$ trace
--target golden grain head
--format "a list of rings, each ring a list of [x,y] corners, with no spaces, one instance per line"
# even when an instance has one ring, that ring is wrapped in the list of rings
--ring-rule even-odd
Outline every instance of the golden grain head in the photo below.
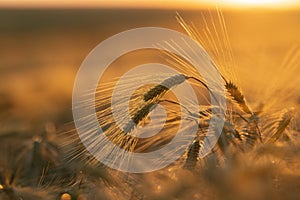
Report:
[[[72,200],[72,198],[70,194],[68,193],[63,193],[60,198],[62,200]]]

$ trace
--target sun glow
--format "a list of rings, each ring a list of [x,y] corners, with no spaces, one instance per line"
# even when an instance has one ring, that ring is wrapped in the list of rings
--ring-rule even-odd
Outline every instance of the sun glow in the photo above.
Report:
[[[300,0],[163,0],[165,1],[157,0],[113,0],[108,1],[106,0],[84,0],[86,1],[78,0],[54,0],[50,1],[32,0],[0,0],[0,7],[11,7],[34,8],[38,7],[45,8],[106,8],[158,8],[175,9],[182,8],[193,9],[210,7],[214,7],[218,5],[225,8],[237,8],[260,7],[281,9],[282,8],[300,8]]]
[[[296,5],[298,3],[294,0],[220,0],[219,3],[224,5],[231,6],[239,6],[248,7],[255,6],[253,7],[259,6],[276,7],[284,7]]]
[[[260,5],[275,4],[285,3],[287,1],[279,0],[226,0],[230,3],[240,4],[251,5]]]

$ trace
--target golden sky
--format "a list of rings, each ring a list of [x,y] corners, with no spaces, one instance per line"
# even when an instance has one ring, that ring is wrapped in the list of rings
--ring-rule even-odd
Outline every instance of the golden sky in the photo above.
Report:
[[[91,8],[96,7],[104,7],[139,8],[198,8],[210,6],[214,6],[217,4],[222,7],[258,7],[281,8],[291,8],[300,7],[300,0],[0,0],[0,7],[25,7],[29,8],[36,7],[69,7],[74,8],[87,7]]]

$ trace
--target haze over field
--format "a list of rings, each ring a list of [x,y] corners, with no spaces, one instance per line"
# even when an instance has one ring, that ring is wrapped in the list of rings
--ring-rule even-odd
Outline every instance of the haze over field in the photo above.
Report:
[[[0,74],[2,82],[1,86],[1,95],[5,97],[2,101],[9,103],[10,107],[5,106],[4,109],[14,109],[14,114],[8,117],[15,117],[24,115],[25,120],[31,119],[28,114],[33,115],[35,119],[40,119],[41,115],[51,121],[51,113],[55,113],[62,109],[70,112],[70,106],[73,81],[82,61],[95,46],[105,39],[120,32],[133,28],[151,26],[168,28],[184,32],[175,19],[176,10],[163,11],[153,10],[106,10],[1,10],[0,15],[0,38],[2,46],[1,50]],[[280,65],[292,47],[300,43],[299,12],[293,11],[257,11],[240,12],[236,11],[224,11],[229,37],[235,58],[236,66],[242,78],[243,90],[255,93],[256,89],[250,86],[258,81],[268,85],[268,80],[264,78],[267,72],[272,77],[272,70]],[[198,11],[178,11],[189,22],[194,22],[200,31],[204,26],[200,10]],[[254,77],[249,74],[256,73]]]
[[[88,0],[84,1],[78,0],[55,0],[51,1],[29,0],[2,0],[0,3],[0,7],[29,8],[36,8],[40,7],[47,8],[51,7],[54,8],[141,8],[174,9],[178,9],[182,8],[187,9],[198,9],[210,7],[215,7],[216,4],[225,8],[233,9],[242,8],[259,8],[286,9],[299,8],[300,4],[298,0],[172,0],[174,1],[168,0],[163,1],[157,0],[150,1],[142,0],[137,1],[125,0],[112,0],[108,1],[104,0]]]

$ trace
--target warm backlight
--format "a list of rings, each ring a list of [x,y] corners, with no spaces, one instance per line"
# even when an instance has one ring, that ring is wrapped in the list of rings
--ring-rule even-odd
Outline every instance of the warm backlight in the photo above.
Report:
[[[219,0],[219,1],[217,0],[216,3],[219,2],[219,4],[230,7],[274,7],[278,8],[285,7],[290,7],[299,6],[299,1],[293,0]]]
[[[276,9],[285,8],[291,8],[300,7],[300,0],[163,0],[165,1],[157,0],[151,0],[153,1],[145,0],[84,0],[86,1],[78,0],[54,0],[50,1],[32,0],[0,0],[0,7],[23,7],[27,8],[38,7],[69,7],[84,8],[88,7],[93,8],[99,7],[98,8],[108,7],[115,8],[115,7],[122,8],[162,8],[169,9],[188,8],[186,9],[197,8],[214,7],[217,5],[228,8],[241,8],[253,7],[278,8]]]
[[[245,4],[251,4],[255,5],[262,4],[272,4],[276,3],[285,2],[281,0],[228,0],[228,2],[236,3]]]

